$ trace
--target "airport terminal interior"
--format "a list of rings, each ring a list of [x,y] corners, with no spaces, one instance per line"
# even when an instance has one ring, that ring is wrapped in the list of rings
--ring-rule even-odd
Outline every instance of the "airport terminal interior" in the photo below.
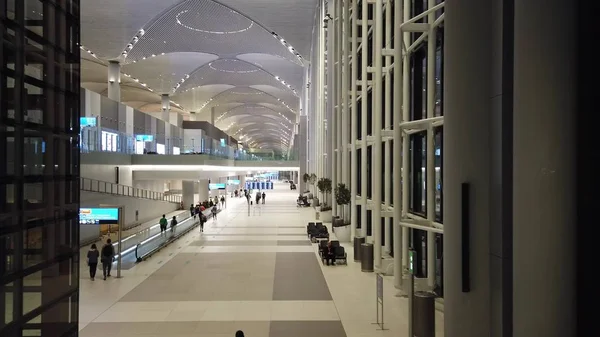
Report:
[[[0,0],[0,158],[6,158],[0,168],[0,337],[136,337],[306,337],[551,337],[594,336],[594,237],[589,230],[597,223],[596,149],[597,87],[595,4],[581,0]]]

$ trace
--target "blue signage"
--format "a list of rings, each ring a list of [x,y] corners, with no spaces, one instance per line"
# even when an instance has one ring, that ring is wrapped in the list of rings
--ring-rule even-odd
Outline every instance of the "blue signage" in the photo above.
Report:
[[[79,216],[79,220],[80,224],[118,224],[119,216],[119,208],[80,208]]]
[[[136,135],[136,141],[141,142],[152,142],[153,140],[153,135]]]
[[[212,183],[210,184],[209,185],[209,190],[215,190],[226,189],[226,184],[224,183]]]
[[[238,185],[240,184],[240,180],[231,179],[229,180],[228,180],[227,184],[230,185]]]
[[[80,117],[80,127],[95,127],[96,125],[96,117]]]

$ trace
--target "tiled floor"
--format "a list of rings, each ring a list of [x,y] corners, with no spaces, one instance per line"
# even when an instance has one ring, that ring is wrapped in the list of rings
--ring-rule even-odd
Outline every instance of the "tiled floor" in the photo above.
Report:
[[[266,205],[248,207],[244,199],[229,199],[227,207],[219,216],[218,221],[208,221],[203,234],[195,230],[147,260],[122,273],[124,278],[92,281],[86,278],[81,279],[80,337],[166,336],[185,337],[232,337],[237,329],[243,330],[250,337],[286,337],[319,336],[336,337],[407,336],[406,299],[396,297],[391,278],[385,278],[384,290],[387,331],[378,331],[373,324],[375,317],[375,275],[360,272],[360,266],[350,259],[348,266],[327,267],[322,265],[316,255],[316,247],[310,244],[305,233],[305,223],[314,217],[313,209],[300,209],[295,206],[296,192],[287,190],[287,184],[281,184],[279,189],[269,192]],[[344,244],[352,257],[350,244]],[[442,336],[439,323],[437,337]],[[444,318],[439,314],[438,322]]]

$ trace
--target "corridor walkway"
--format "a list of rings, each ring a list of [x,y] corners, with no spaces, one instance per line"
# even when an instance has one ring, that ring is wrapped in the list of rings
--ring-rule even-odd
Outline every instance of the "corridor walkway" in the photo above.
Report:
[[[286,337],[319,336],[335,337],[406,336],[406,318],[405,299],[394,297],[395,292],[386,278],[385,288],[386,304],[396,308],[386,308],[386,315],[391,331],[376,331],[375,321],[375,275],[361,273],[358,265],[351,260],[352,252],[349,248],[349,266],[323,267],[316,256],[315,248],[306,237],[306,223],[315,213],[310,209],[300,209],[295,206],[296,192],[281,184],[273,191],[267,191],[266,205],[248,207],[244,199],[228,199],[227,207],[215,222],[210,219],[202,235],[197,229],[143,263],[123,272],[124,278],[93,282],[86,278],[87,273],[83,271],[81,280],[80,337],[104,336],[109,337],[141,336],[150,337],[231,337],[240,328],[249,337]]]

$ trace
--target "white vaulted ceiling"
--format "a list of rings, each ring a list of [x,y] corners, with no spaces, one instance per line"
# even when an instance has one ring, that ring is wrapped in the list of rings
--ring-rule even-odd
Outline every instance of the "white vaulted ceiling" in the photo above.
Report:
[[[189,112],[203,113],[213,111],[217,114],[215,125],[233,136],[256,146],[278,150],[285,149],[283,139],[290,140],[299,110],[299,95],[304,85],[304,58],[309,56],[317,0],[163,0],[159,1],[139,0],[81,0],[82,81],[82,87],[107,95],[107,65],[109,60],[120,61],[122,74],[121,96],[124,103],[146,112],[160,111],[160,94],[168,94],[179,106],[172,105],[172,110],[182,112],[187,120]]]

